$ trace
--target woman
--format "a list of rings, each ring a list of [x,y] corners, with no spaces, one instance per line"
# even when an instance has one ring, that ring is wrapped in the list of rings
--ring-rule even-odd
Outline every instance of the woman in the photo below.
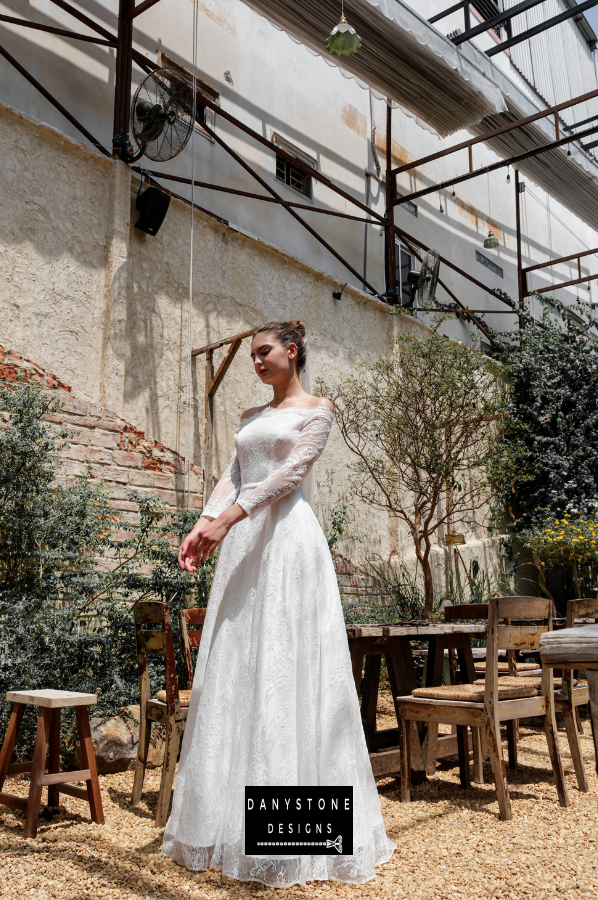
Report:
[[[360,717],[336,576],[326,540],[300,484],[324,448],[334,416],[331,401],[309,395],[298,379],[306,361],[305,328],[300,321],[267,323],[254,332],[251,355],[258,377],[273,388],[272,402],[243,412],[235,434],[235,452],[195,527],[180,546],[179,564],[191,572],[221,544],[198,655],[171,814],[164,835],[163,853],[193,870],[217,868],[226,876],[282,888],[316,879],[361,883],[375,878],[375,865],[388,860],[396,846],[386,835]],[[353,855],[246,856],[244,852],[244,786],[353,786]]]

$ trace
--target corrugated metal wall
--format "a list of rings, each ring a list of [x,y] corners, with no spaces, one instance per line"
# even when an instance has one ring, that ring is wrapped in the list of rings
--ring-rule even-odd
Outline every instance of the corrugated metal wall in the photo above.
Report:
[[[515,66],[549,106],[588,92],[598,87],[591,48],[572,18],[511,48],[511,60]],[[514,34],[518,34],[563,12],[570,7],[561,0],[548,0],[511,20]],[[563,111],[561,115],[564,122],[569,125],[598,114],[598,98]],[[521,0],[504,0],[505,10],[516,5]]]

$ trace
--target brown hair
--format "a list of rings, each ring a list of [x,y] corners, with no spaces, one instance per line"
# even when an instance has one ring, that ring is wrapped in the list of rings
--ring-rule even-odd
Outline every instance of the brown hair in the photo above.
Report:
[[[306,332],[303,322],[299,320],[291,320],[289,321],[269,322],[256,329],[252,336],[262,333],[272,333],[280,343],[287,347],[292,343],[296,344],[298,352],[295,362],[298,374],[304,370],[306,364],[307,350],[307,343],[305,338]]]

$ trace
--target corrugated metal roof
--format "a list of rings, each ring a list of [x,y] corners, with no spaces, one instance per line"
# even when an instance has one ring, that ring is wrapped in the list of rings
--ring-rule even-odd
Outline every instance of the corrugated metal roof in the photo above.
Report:
[[[467,42],[457,47],[401,0],[345,0],[345,14],[362,39],[362,47],[354,56],[344,59],[339,67],[343,73],[397,103],[406,111],[444,136],[467,127],[473,134],[482,134],[503,124],[535,113],[543,106],[525,93],[473,43]],[[598,228],[598,166],[595,160],[572,143],[570,157],[563,148],[520,163],[520,170],[594,228]],[[325,39],[339,20],[339,0],[242,0],[251,8],[334,66],[340,62],[325,50]],[[581,45],[578,34],[572,44],[561,35],[568,33],[560,26],[538,36],[542,53],[522,50],[521,58],[534,78],[540,80],[544,90],[553,90],[564,100],[583,93],[588,71],[574,63],[568,68],[566,81],[563,74],[566,54],[579,57]],[[489,140],[488,145],[504,159],[556,140],[554,120],[547,118]],[[563,40],[563,51],[559,68],[552,72],[547,34],[558,35],[549,40]],[[573,115],[576,122],[591,115],[576,107]],[[544,21],[548,13],[542,11],[540,21]]]
[[[594,228],[598,228],[598,165],[594,159],[573,142],[570,146],[571,156],[567,156],[566,146],[527,160],[520,164],[519,169],[552,196]],[[480,66],[487,64],[488,72],[502,92],[509,112],[486,117],[469,129],[476,134],[482,134],[507,122],[528,116],[542,108],[542,104],[533,100],[527,95],[479,49],[470,43],[463,45],[465,52],[477,58]],[[556,140],[556,130],[553,117],[548,117],[489,140],[487,144],[502,158],[507,158]],[[583,117],[576,113],[576,121]],[[573,109],[582,109],[581,104]]]
[[[348,75],[352,76],[384,97],[393,100],[407,112],[420,119],[443,137],[478,121],[486,115],[506,109],[500,92],[479,68],[476,61],[469,58],[448,39],[401,0],[344,0],[345,15],[362,39],[362,47],[356,54],[341,61],[326,50],[325,40],[339,20],[340,2],[334,0],[243,0],[249,7]]]
[[[597,87],[596,73],[587,34],[582,36],[586,39],[580,40],[579,24],[572,19],[562,23],[511,48],[511,59],[514,65],[550,107],[570,98],[584,94]],[[513,19],[513,34],[519,34],[537,24],[561,13],[574,4],[563,0],[547,0],[539,7],[533,8]],[[561,117],[568,126],[598,114],[598,98],[562,112]],[[515,6],[520,0],[505,0],[505,9]],[[587,25],[588,32],[593,33]]]

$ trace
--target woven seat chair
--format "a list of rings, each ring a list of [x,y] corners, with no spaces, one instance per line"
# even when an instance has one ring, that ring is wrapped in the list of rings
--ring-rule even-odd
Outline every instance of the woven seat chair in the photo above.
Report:
[[[154,601],[139,601],[133,608],[136,632],[140,694],[140,721],[138,753],[134,776],[131,800],[132,807],[137,805],[141,799],[150,743],[152,723],[159,723],[166,727],[164,759],[155,820],[156,827],[163,827],[167,821],[177,760],[188,711],[190,691],[179,692],[171,620],[167,604]],[[166,689],[158,692],[152,699],[147,662],[147,655],[162,655],[165,663]]]
[[[418,721],[453,723],[457,726],[461,770],[465,773],[465,787],[469,786],[469,763],[467,741],[467,727],[485,729],[490,759],[501,819],[506,820],[513,818],[500,736],[500,723],[532,717],[542,717],[560,805],[569,806],[556,728],[552,669],[543,668],[541,692],[530,685],[513,683],[502,687],[498,672],[498,649],[538,650],[541,635],[552,628],[552,602],[546,598],[508,597],[491,599],[488,605],[487,662],[495,664],[488,666],[484,685],[445,685],[434,688],[418,688],[409,696],[396,698],[399,724],[401,759],[401,801],[410,801],[410,733]],[[513,625],[517,619],[540,620],[535,624]]]
[[[189,694],[192,686],[194,674],[194,668],[191,653],[192,650],[197,651],[200,645],[206,613],[206,608],[187,608],[179,611],[179,617],[182,649],[186,683]],[[187,691],[181,691],[181,698]]]

